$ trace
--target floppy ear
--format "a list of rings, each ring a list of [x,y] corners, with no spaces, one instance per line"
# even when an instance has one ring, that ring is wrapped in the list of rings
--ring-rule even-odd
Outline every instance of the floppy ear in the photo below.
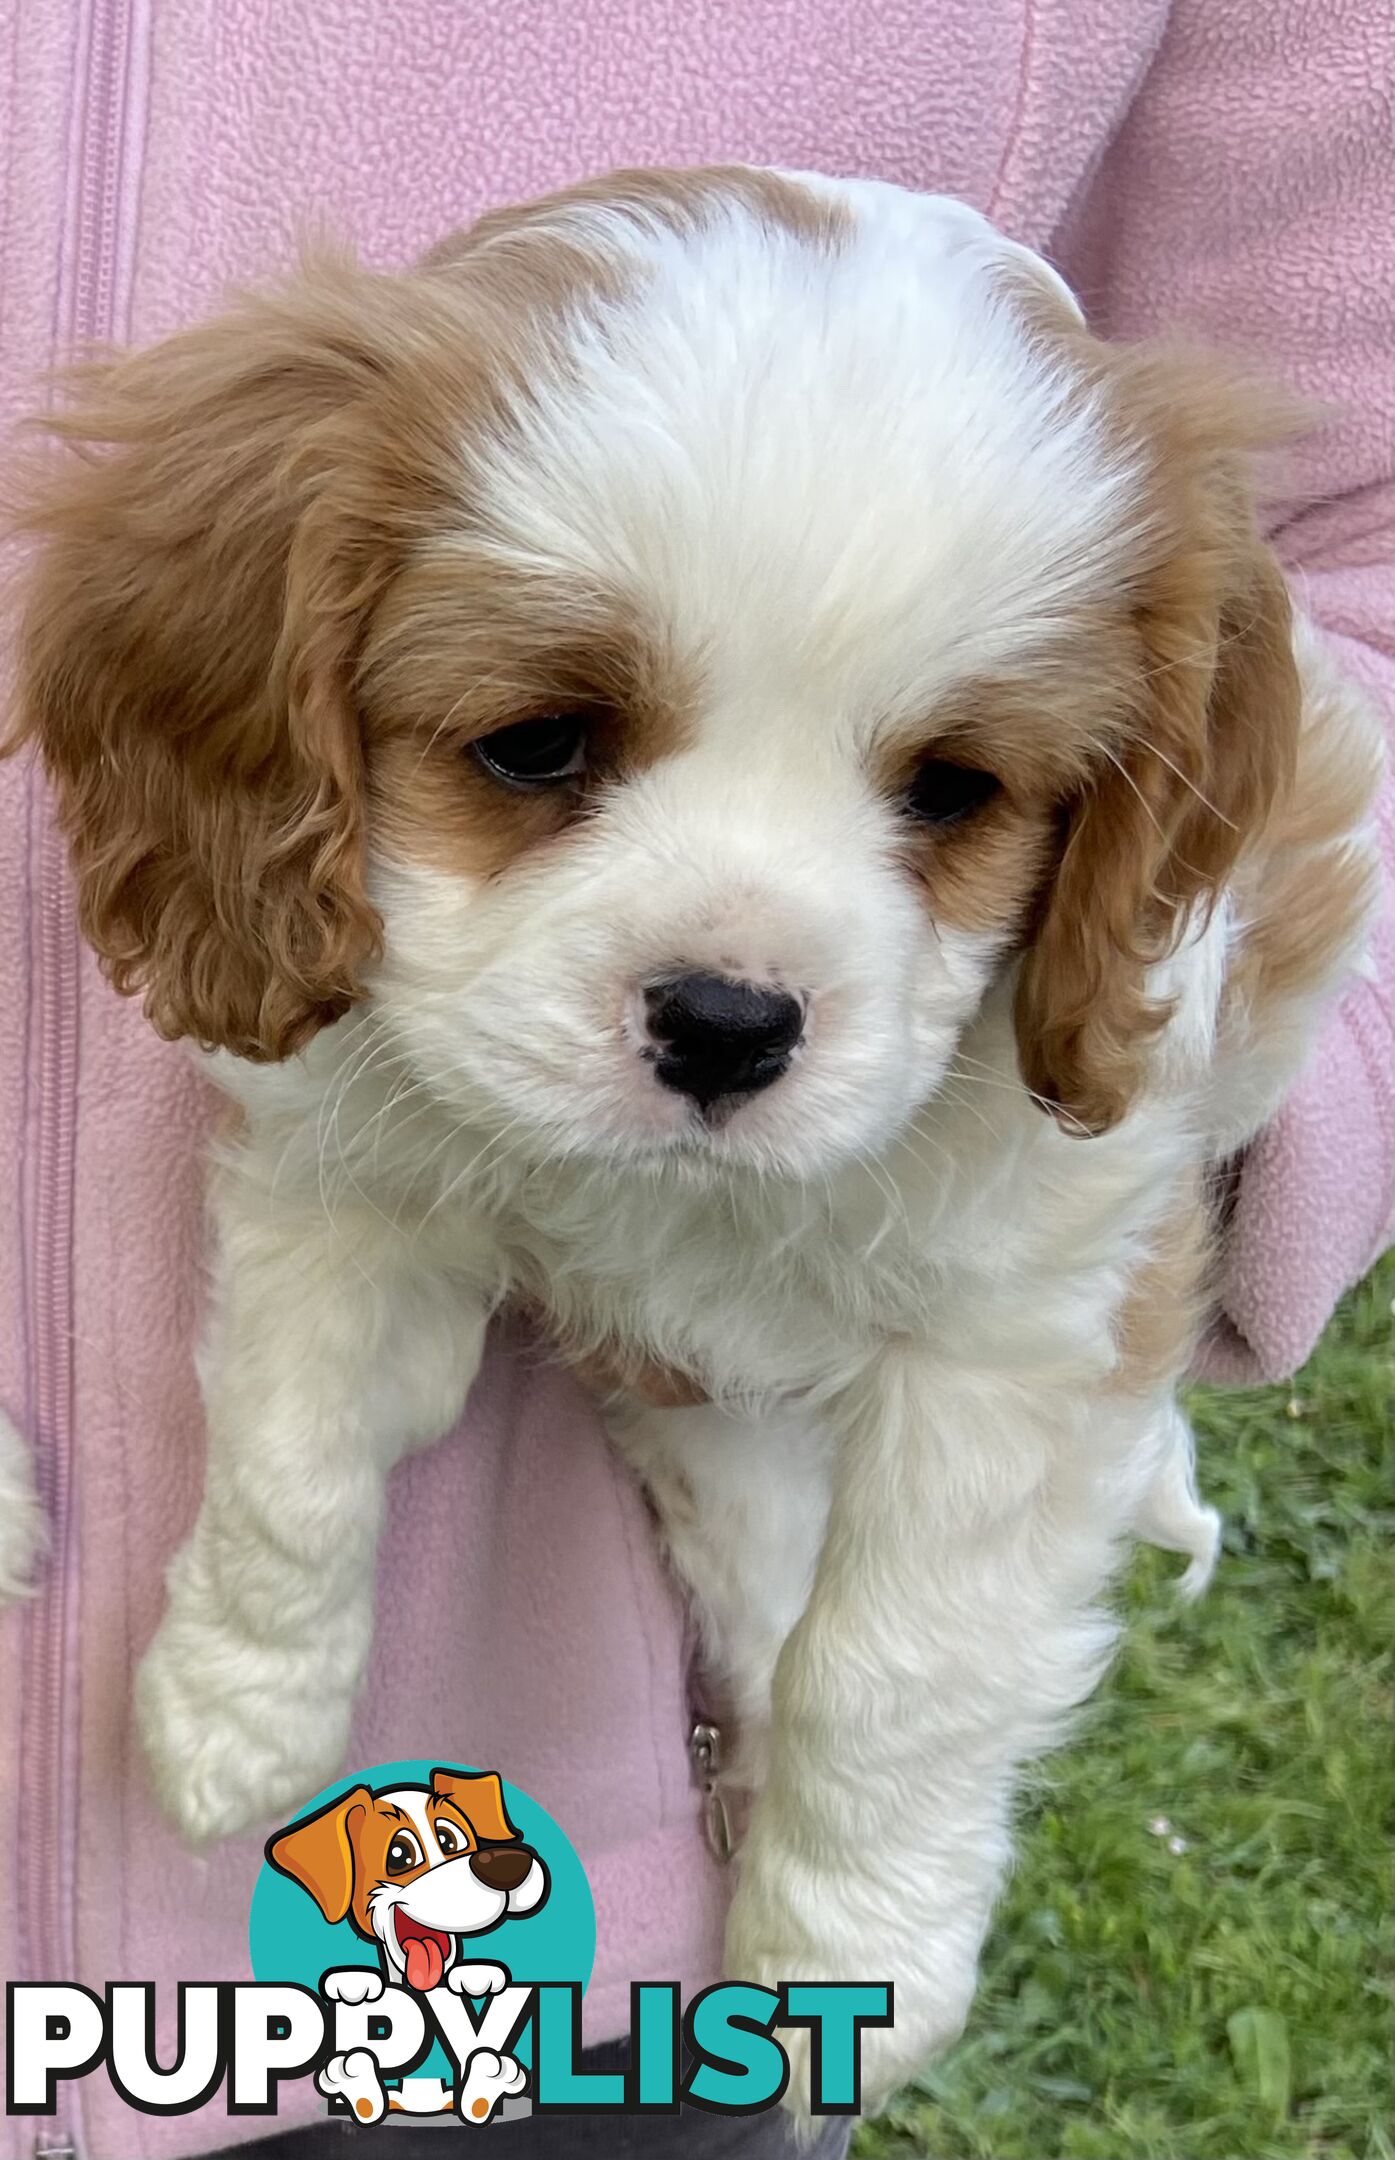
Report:
[[[496,1773],[470,1774],[438,1768],[431,1772],[431,1789],[435,1795],[453,1800],[475,1830],[482,1845],[517,1839],[521,1834],[511,1822],[505,1808],[501,1778]]]
[[[267,1843],[266,1857],[273,1866],[300,1884],[316,1903],[326,1920],[337,1925],[349,1912],[354,1883],[354,1850],[350,1833],[370,1808],[372,1795],[362,1785],[329,1806],[282,1831]]]
[[[1020,1067],[1025,1081],[1070,1132],[1103,1133],[1123,1118],[1145,1080],[1150,1046],[1168,1019],[1170,1004],[1149,994],[1146,974],[1216,900],[1242,852],[1253,842],[1293,771],[1302,696],[1292,650],[1290,605],[1278,564],[1257,537],[1243,467],[1245,419],[1224,395],[1174,423],[1170,442],[1160,413],[1153,419],[1171,499],[1158,513],[1166,548],[1144,582],[1134,614],[1139,656],[1136,701],[1114,745],[1103,748],[1095,772],[1066,810],[1060,859],[1019,972],[1015,1014]],[[1147,378],[1155,402],[1167,406],[1166,370]]]
[[[21,634],[19,735],[35,737],[53,779],[76,870],[81,925],[119,990],[141,990],[156,1029],[260,1060],[282,1058],[353,1003],[380,930],[363,885],[363,758],[350,690],[354,648],[374,568],[362,545],[355,560],[330,496],[355,435],[344,419],[382,372],[383,279],[325,260],[278,293],[244,299],[232,312],[151,349],[77,370],[73,401],[49,425],[78,452],[47,470],[22,525],[40,538]]]

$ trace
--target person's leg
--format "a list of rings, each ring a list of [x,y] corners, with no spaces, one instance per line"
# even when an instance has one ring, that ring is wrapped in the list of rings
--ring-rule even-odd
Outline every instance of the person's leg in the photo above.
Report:
[[[541,2116],[492,2124],[484,2152],[489,2160],[845,2160],[851,2123],[833,2117],[811,2143],[798,2142],[780,2109],[749,2117],[713,2115],[685,2107],[678,2116]],[[333,2120],[234,2148],[217,2160],[448,2160],[453,2124],[394,2124],[369,2128]],[[585,2051],[584,2068],[599,2071],[623,2069],[629,2045],[623,2041]]]

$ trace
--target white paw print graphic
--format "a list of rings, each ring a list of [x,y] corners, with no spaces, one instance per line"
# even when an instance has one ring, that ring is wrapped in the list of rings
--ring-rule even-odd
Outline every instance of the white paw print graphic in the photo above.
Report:
[[[327,2098],[342,2098],[357,2121],[371,2124],[381,2120],[386,2110],[386,2099],[375,2057],[366,2049],[360,2048],[331,2058],[316,2075],[315,2086]]]
[[[501,1991],[509,1982],[509,1974],[506,1968],[492,1963],[463,1963],[452,1968],[447,1976],[446,1985],[454,1992],[462,1996],[476,1999],[488,1997]]]
[[[499,2102],[524,2090],[527,2080],[523,2066],[512,2057],[502,2057],[493,2050],[482,2048],[471,2053],[459,2094],[458,2109],[462,2122],[482,2125],[489,2120]]]
[[[380,2000],[385,1992],[384,1979],[379,1971],[366,1967],[351,1967],[326,1973],[321,1984],[326,1999],[352,2005],[360,2005]]]

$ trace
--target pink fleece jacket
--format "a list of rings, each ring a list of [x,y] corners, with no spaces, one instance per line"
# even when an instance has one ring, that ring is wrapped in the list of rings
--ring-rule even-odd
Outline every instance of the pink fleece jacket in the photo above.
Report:
[[[149,339],[211,307],[227,284],[281,267],[308,221],[328,222],[383,262],[400,262],[479,210],[617,163],[738,159],[867,174],[962,195],[1063,266],[1101,329],[1130,336],[1176,326],[1243,352],[1334,410],[1275,511],[1274,532],[1301,598],[1389,710],[1390,251],[1386,0],[845,0],[763,0],[706,8],[682,0],[494,1],[0,0],[0,311],[5,416],[35,402],[37,375],[77,338]],[[105,988],[76,942],[63,863],[33,771],[0,770],[0,1180],[17,1200],[0,1227],[0,1399],[37,1447],[56,1538],[40,1595],[0,1625],[0,1819],[5,1825],[4,1977],[108,1981],[242,1977],[255,1839],[190,1859],[154,1813],[128,1714],[130,1671],[156,1619],[163,1562],[190,1522],[202,1473],[192,1349],[202,1290],[199,1150],[210,1107],[187,1064]],[[501,1337],[455,1435],[398,1472],[382,1561],[379,1638],[353,1762],[427,1753],[496,1765],[555,1812],[589,1863],[601,1924],[589,2037],[621,2029],[631,1977],[704,1982],[715,1973],[723,1882],[705,1853],[688,1763],[686,1637],[641,1505],[569,1381]],[[1391,1209],[1389,924],[1376,978],[1352,984],[1288,1109],[1250,1154],[1237,1199],[1212,1367],[1242,1378],[1289,1371],[1383,1239]],[[190,2120],[139,2117],[94,2079],[48,2123],[0,2124],[0,2155],[66,2144],[99,2160],[193,2153],[265,2127],[212,2106]],[[292,2120],[320,2106],[303,2091],[284,2110]]]

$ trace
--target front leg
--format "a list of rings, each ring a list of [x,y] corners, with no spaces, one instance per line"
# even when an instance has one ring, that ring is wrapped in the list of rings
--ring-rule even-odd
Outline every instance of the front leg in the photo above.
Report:
[[[329,1215],[311,1196],[277,1198],[267,1150],[254,1144],[222,1174],[214,1194],[218,1255],[210,1330],[203,1363],[208,1448],[205,1498],[192,1534],[169,1568],[167,1612],[137,1675],[137,1712],[155,1784],[165,1808],[192,1842],[219,1837],[289,1812],[339,1769],[372,1636],[375,1555],[389,1470],[407,1449],[440,1436],[457,1417],[480,1360],[485,1308],[421,1241],[360,1202]]]
[[[750,1794],[765,1780],[773,1676],[780,1651],[805,1608],[826,1529],[835,1443],[823,1419],[799,1404],[778,1406],[762,1416],[733,1412],[713,1403],[665,1409],[630,1402],[612,1409],[608,1429],[648,1490],[673,1569],[688,1590],[700,1635],[704,1681],[712,1693],[704,1708],[733,1723],[721,1781],[723,1801],[742,1817]]]
[[[1095,1602],[1148,1475],[1157,1420],[1151,1407],[1028,1387],[946,1365],[916,1348],[887,1349],[843,1408],[843,1441],[829,1526],[809,1605],[777,1665],[770,1779],[756,1806],[729,1924],[727,1971],[772,1986],[794,1980],[894,1983],[894,2026],[864,2034],[863,2106],[872,2109],[959,2033],[973,1997],[979,1954],[1007,1859],[1014,1771],[1050,1742],[1102,1673],[1115,1630]],[[787,2106],[807,2105],[807,2070],[797,2061]]]

